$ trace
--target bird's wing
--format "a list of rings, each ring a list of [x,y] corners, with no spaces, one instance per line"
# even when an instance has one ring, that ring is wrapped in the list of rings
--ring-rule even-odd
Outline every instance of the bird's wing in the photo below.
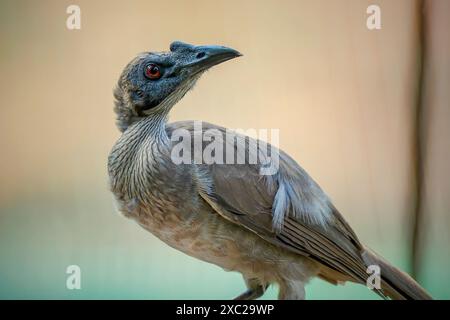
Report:
[[[195,128],[193,122],[177,122],[168,125],[167,129],[169,136],[177,129],[186,130],[196,142],[204,140],[201,145],[204,151],[212,141],[222,145],[224,151],[234,150],[234,162],[240,157],[246,159],[246,164],[226,164],[225,155],[222,159],[223,164],[218,163],[216,154],[216,163],[195,165],[198,171],[199,195],[219,214],[228,220],[250,230],[271,243],[302,255],[308,256],[324,265],[331,272],[321,275],[327,280],[334,282],[341,280],[350,280],[358,282],[365,282],[367,278],[366,268],[361,257],[362,246],[352,230],[321,189],[297,163],[285,153],[274,148],[271,152],[266,152],[266,145],[257,143],[257,148],[249,146],[257,140],[243,136],[246,140],[245,148],[240,148],[234,139],[225,138],[226,129],[202,121],[202,128]],[[278,171],[272,175],[262,175],[260,170],[272,155],[279,153]],[[257,163],[249,164],[248,161],[257,152],[259,156]],[[189,140],[191,146],[196,144]]]

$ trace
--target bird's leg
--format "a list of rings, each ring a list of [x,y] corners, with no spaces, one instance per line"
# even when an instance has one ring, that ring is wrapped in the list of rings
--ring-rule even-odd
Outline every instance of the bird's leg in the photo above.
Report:
[[[280,300],[304,300],[305,298],[305,294],[304,281],[286,280],[279,283],[280,286],[278,298]]]
[[[262,284],[259,280],[255,278],[251,278],[249,279],[244,277],[244,279],[246,283],[248,290],[233,299],[235,300],[253,300],[258,298],[262,296],[265,292],[268,286],[267,284]]]

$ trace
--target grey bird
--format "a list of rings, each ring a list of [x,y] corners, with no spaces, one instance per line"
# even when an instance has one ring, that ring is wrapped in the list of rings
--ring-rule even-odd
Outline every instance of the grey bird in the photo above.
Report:
[[[111,189],[117,202],[119,211],[169,245],[193,257],[219,266],[226,270],[241,273],[248,289],[235,299],[255,299],[263,295],[269,284],[279,285],[279,299],[305,299],[305,283],[316,276],[336,285],[349,281],[366,285],[371,273],[366,270],[373,265],[379,267],[379,285],[373,289],[384,298],[401,299],[430,299],[430,295],[405,273],[394,267],[361,243],[354,232],[315,181],[286,153],[272,146],[269,154],[261,141],[236,134],[237,139],[226,139],[227,129],[204,122],[199,130],[193,121],[168,123],[169,111],[195,84],[202,74],[213,66],[241,55],[237,50],[221,46],[196,46],[177,41],[172,43],[168,52],[146,52],[138,55],[123,70],[114,93],[118,127],[122,134],[109,154],[108,167]],[[195,152],[192,141],[200,141],[200,148],[204,151],[212,140],[227,149],[234,152],[233,159],[245,160],[234,164],[223,161],[225,156],[218,155],[219,162],[196,161],[177,163],[172,155],[175,147],[185,146],[184,153]],[[262,169],[275,154],[278,158],[278,170],[270,174],[262,174]],[[173,139],[173,135],[181,132],[193,139]]]

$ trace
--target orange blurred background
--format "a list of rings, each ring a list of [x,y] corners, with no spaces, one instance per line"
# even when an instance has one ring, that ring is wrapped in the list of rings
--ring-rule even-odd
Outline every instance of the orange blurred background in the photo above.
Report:
[[[218,44],[232,47],[245,54],[242,58],[221,65],[206,74],[196,87],[173,110],[170,120],[199,119],[232,128],[280,128],[280,146],[302,165],[330,196],[363,241],[398,266],[410,272],[411,230],[414,199],[414,125],[418,62],[418,1],[377,1],[382,14],[382,30],[368,30],[366,9],[373,1],[360,0],[282,1],[23,1],[2,1],[0,5],[1,77],[0,140],[2,153],[0,169],[0,298],[232,298],[245,287],[238,276],[178,253],[115,212],[107,181],[106,163],[108,154],[119,133],[115,126],[112,91],[125,64],[140,51],[166,51],[173,40],[180,40],[196,44]],[[450,155],[449,140],[450,100],[449,27],[450,1],[437,0],[428,9],[429,17],[427,87],[425,97],[427,132],[424,199],[419,280],[436,298],[450,298],[450,235]],[[315,279],[307,290],[307,298],[376,298],[375,294],[357,286],[334,287]],[[76,292],[65,290],[65,267],[77,263],[83,270],[83,290]],[[81,30],[68,30],[66,8],[73,3],[81,7]],[[275,297],[273,289],[266,297]]]

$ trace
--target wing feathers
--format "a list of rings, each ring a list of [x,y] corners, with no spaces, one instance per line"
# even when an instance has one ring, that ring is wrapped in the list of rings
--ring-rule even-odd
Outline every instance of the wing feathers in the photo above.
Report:
[[[260,176],[260,164],[236,164],[232,165],[220,164],[196,165],[198,171],[199,195],[222,217],[251,231],[273,244],[318,261],[324,266],[318,275],[322,278],[333,283],[349,280],[364,284],[368,276],[366,269],[369,260],[382,261],[373,255],[363,255],[365,249],[361,244],[353,231],[322,190],[296,162],[282,151],[278,151],[280,156],[278,172],[271,176]],[[411,279],[411,283],[403,273],[384,262],[383,267],[392,272],[390,277],[383,278],[382,287],[392,298],[409,297],[426,297],[426,293]],[[239,148],[228,140],[223,139],[224,149],[233,148],[237,158],[248,159],[253,151],[248,148]],[[193,137],[203,133],[194,131],[193,122],[179,122],[168,125],[168,134],[179,127],[188,130]],[[203,130],[214,129],[225,134],[226,129],[203,122]],[[375,291],[384,297],[385,292]],[[246,136],[247,141],[256,142]],[[257,154],[266,154],[257,150]],[[265,158],[262,163],[267,163]]]

